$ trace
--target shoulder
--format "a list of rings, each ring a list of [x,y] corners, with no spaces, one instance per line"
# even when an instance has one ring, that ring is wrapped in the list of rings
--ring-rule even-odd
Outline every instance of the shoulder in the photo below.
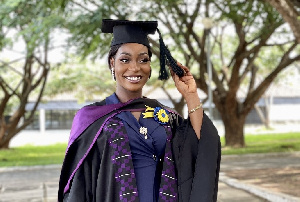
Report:
[[[106,98],[101,101],[95,102],[91,104],[85,106],[83,107],[92,106],[102,106],[106,105]]]
[[[86,105],[81,108],[77,111],[76,115],[79,114],[77,115],[81,114],[79,115],[85,114],[86,111],[90,111],[87,109],[93,109],[91,108],[105,106],[106,104],[106,98],[101,101],[95,102],[91,104]]]

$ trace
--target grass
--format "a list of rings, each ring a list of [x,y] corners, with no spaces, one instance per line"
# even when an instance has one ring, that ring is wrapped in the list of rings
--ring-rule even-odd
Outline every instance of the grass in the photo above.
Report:
[[[245,137],[246,147],[242,148],[237,148],[225,147],[225,142],[224,137],[221,138],[222,148],[222,155],[240,154],[261,153],[283,152],[287,152],[300,151],[300,132],[296,133],[292,133],[276,134],[254,135],[245,135]]]
[[[65,152],[67,145],[65,144],[54,144],[56,145],[44,146],[33,146],[29,145],[18,147],[13,148],[8,150],[0,150],[0,167],[15,166],[22,166],[41,165],[58,164],[62,164]]]
[[[13,148],[8,150],[0,150],[0,167],[17,166],[43,165],[54,164],[62,164],[67,144],[54,144],[56,145],[44,146],[32,146],[28,145],[20,147]],[[259,153],[284,152],[300,151],[300,132],[296,133],[273,134],[259,135],[245,135],[245,141],[247,146],[243,148],[235,148],[225,147],[225,142],[224,137],[221,138],[222,146],[222,155],[240,154]]]

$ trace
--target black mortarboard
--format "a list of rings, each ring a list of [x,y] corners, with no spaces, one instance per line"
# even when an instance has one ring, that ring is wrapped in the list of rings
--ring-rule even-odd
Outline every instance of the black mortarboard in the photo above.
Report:
[[[150,34],[154,34],[156,30],[158,31],[160,39],[159,38],[160,44],[160,67],[161,65],[159,76],[159,80],[167,80],[169,76],[166,70],[165,66],[166,62],[179,77],[182,77],[184,74],[183,70],[179,67],[162,40],[162,36],[157,28],[158,24],[157,21],[135,21],[121,20],[103,19],[102,22],[102,29],[101,29],[103,33],[113,33],[113,38],[111,44],[111,46],[127,43],[139,43],[144,45],[150,47],[149,41],[147,35]]]

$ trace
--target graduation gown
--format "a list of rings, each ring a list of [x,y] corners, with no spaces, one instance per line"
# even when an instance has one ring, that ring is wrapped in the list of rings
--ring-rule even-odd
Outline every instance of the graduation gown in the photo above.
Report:
[[[107,202],[114,201],[139,201],[130,149],[128,136],[125,128],[122,122],[116,115],[123,111],[127,111],[144,109],[145,105],[153,107],[165,107],[155,100],[145,98],[141,98],[122,103],[106,105],[105,100],[83,108],[79,110],[74,118],[69,142],[61,172],[58,195],[58,201],[69,201],[73,202],[80,201],[103,201]],[[185,120],[168,108],[169,113],[170,122],[164,126],[167,134],[167,139],[165,153],[159,165],[162,171],[159,193],[159,201],[216,201],[217,199],[219,173],[221,156],[220,141],[216,128],[204,113],[201,131],[201,139],[198,140],[189,120]]]

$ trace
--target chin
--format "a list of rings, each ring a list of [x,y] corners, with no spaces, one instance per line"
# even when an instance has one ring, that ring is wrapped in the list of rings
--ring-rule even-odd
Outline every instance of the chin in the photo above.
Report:
[[[124,86],[125,89],[129,91],[136,92],[138,92],[142,90],[145,85],[145,83],[141,83],[137,84],[131,84]]]
[[[126,90],[132,93],[137,93],[141,91],[142,91],[143,87],[141,88],[126,88]]]

